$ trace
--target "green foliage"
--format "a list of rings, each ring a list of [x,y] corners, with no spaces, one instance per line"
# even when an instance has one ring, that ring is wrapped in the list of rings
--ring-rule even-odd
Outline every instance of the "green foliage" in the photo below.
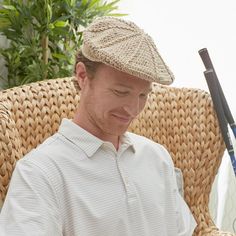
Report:
[[[8,70],[7,88],[41,80],[69,76],[72,74],[75,54],[82,42],[82,31],[94,18],[105,15],[122,16],[122,14],[115,14],[114,11],[118,9],[117,3],[121,0],[106,1],[98,0],[3,0],[0,7],[0,32],[7,37],[10,41],[9,47],[0,49],[0,54],[5,59]]]

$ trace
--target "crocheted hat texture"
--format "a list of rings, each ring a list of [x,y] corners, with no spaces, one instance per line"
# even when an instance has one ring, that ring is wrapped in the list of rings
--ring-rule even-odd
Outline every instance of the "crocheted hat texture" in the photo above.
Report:
[[[149,81],[167,85],[171,84],[174,80],[174,76],[165,63],[159,53],[151,37],[147,34],[135,24],[132,22],[118,18],[105,16],[98,18],[94,21],[84,30],[83,35],[82,54],[92,61],[101,62],[116,69]]]

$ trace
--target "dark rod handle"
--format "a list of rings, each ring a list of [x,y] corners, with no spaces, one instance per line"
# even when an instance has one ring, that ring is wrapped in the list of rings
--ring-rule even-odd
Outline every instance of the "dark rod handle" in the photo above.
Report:
[[[214,69],[209,69],[204,72],[204,73],[209,89],[212,99],[213,103],[219,122],[220,127],[224,140],[226,147],[230,155],[232,154],[230,153],[234,153],[233,147],[229,133],[227,123],[224,112],[221,100],[219,96],[219,93],[218,86],[215,79],[215,74],[213,70]]]
[[[223,92],[222,88],[220,84],[216,73],[214,68],[210,57],[207,49],[206,48],[202,48],[204,49],[199,50],[199,54],[203,62],[206,69],[206,70],[211,69],[214,71],[215,75],[214,80],[215,80],[218,87],[219,94],[217,95],[221,97],[221,99],[224,111],[226,117],[230,126],[231,127],[235,137],[236,137],[236,125],[229,107],[226,99]]]

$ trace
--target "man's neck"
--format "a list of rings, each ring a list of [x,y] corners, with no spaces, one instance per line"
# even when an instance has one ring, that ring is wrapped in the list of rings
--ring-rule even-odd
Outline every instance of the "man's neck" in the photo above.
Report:
[[[93,128],[91,125],[92,124],[87,124],[87,121],[83,122],[83,120],[78,114],[74,117],[73,122],[78,125],[85,130],[98,138],[104,141],[112,143],[116,150],[118,150],[120,145],[120,137],[118,135],[114,135],[107,133],[103,132],[102,130]]]

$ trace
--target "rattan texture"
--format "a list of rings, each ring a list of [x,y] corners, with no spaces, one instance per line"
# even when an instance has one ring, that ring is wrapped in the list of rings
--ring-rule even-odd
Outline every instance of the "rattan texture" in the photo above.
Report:
[[[132,123],[129,130],[147,137],[164,145],[170,152],[176,166],[182,169],[184,180],[185,199],[191,210],[196,220],[198,225],[193,236],[211,235],[232,236],[233,234],[219,231],[215,226],[211,218],[208,207],[210,190],[221,161],[225,148],[213,107],[210,95],[206,92],[198,89],[178,88],[164,86],[155,84],[144,111]],[[17,160],[48,137],[56,132],[63,117],[72,118],[79,102],[79,92],[75,89],[71,78],[53,80],[40,82],[3,91],[0,92],[0,198],[3,202],[14,167]]]

